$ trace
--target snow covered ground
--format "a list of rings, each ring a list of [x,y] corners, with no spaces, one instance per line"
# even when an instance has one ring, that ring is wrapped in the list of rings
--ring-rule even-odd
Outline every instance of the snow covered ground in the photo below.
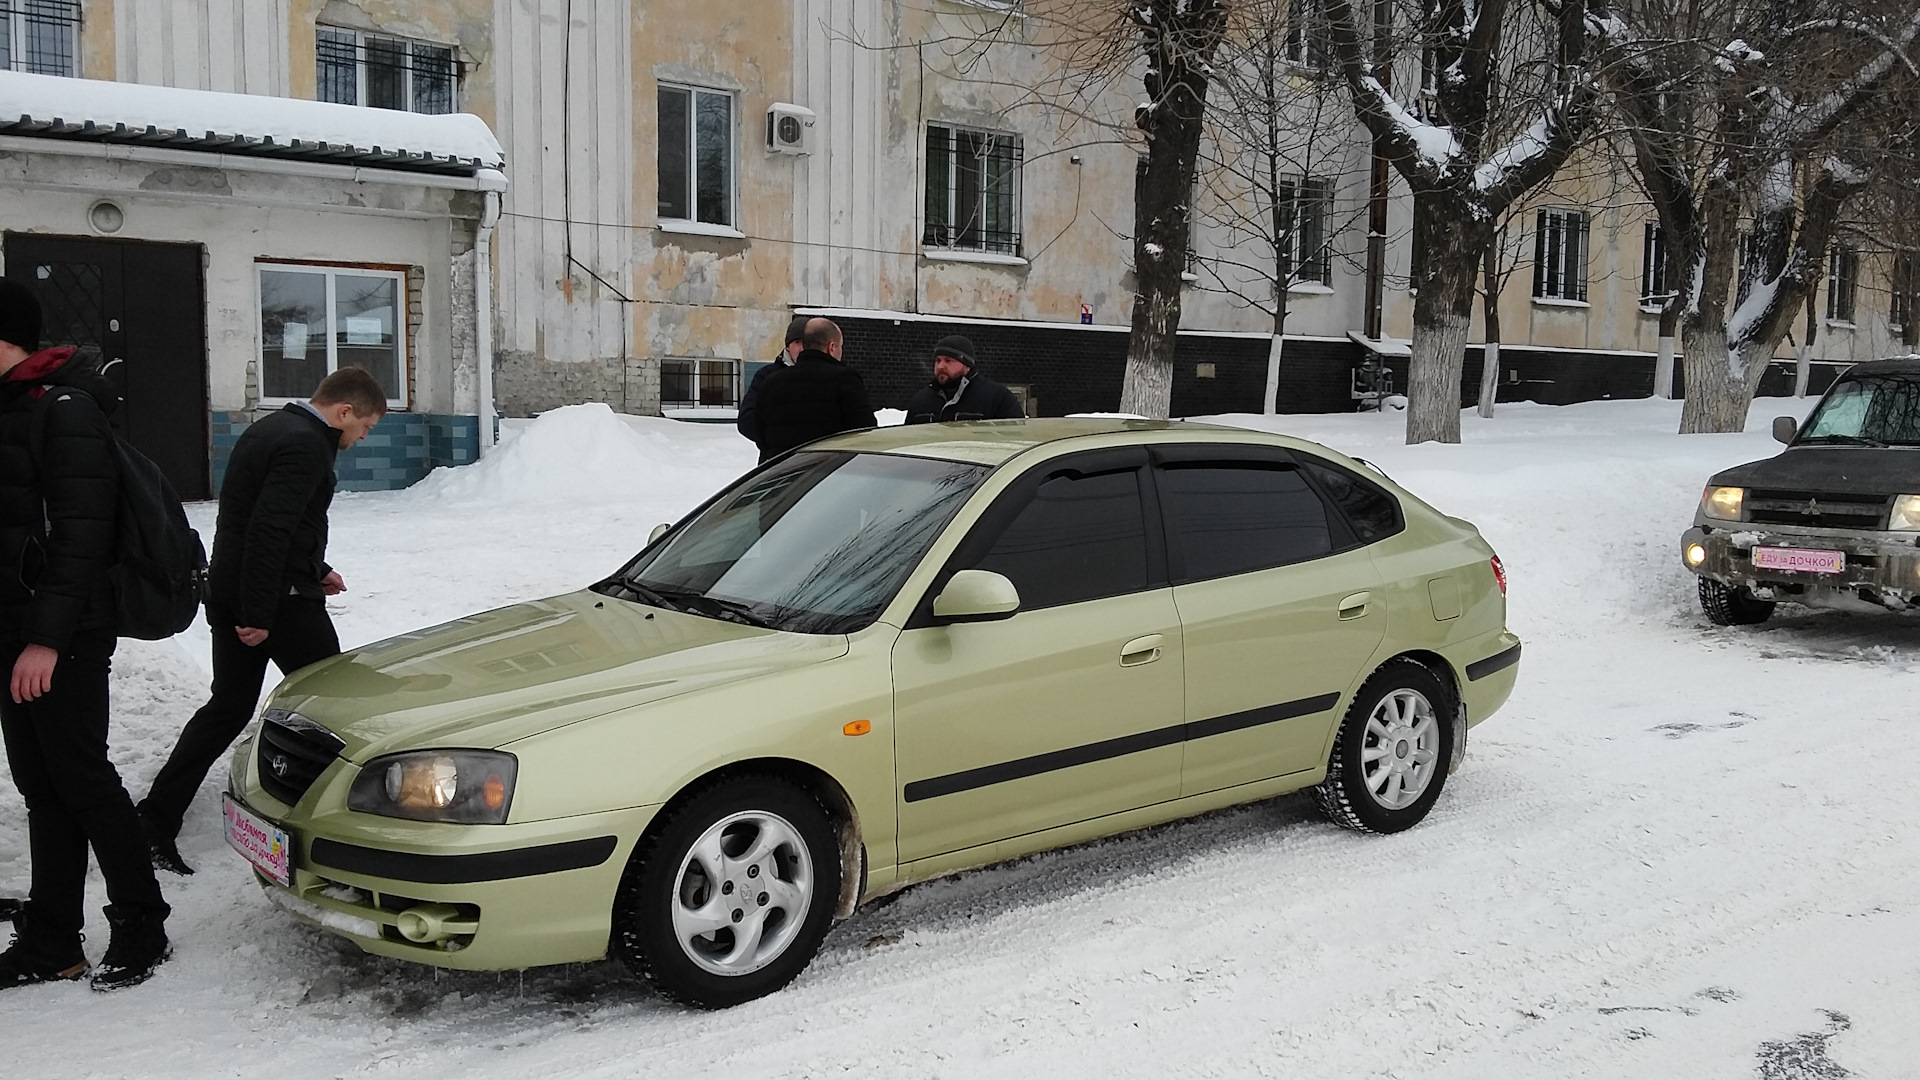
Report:
[[[71,985],[0,994],[0,1077],[116,1076],[807,1077],[1191,1076],[1756,1078],[1914,1077],[1920,1067],[1920,853],[1911,822],[1920,620],[1786,610],[1760,629],[1714,629],[1698,613],[1675,544],[1711,471],[1774,452],[1766,422],[1801,402],[1761,401],[1746,435],[1676,437],[1677,402],[1638,401],[1555,408],[1505,405],[1491,422],[1467,415],[1464,446],[1402,446],[1398,415],[1224,419],[1311,437],[1369,459],[1443,510],[1474,520],[1502,555],[1512,581],[1511,625],[1527,642],[1518,691],[1504,711],[1476,730],[1466,764],[1422,827],[1385,839],[1336,830],[1294,796],[920,886],[837,927],[811,969],[788,991],[719,1015],[663,1006],[611,963],[508,974],[454,974],[366,956],[271,909],[219,838],[215,779],[194,808],[181,846],[200,874],[166,879],[177,955],[148,986],[108,997]],[[334,613],[348,644],[591,582],[754,460],[730,428],[615,416],[584,406],[526,426],[490,460],[398,493],[344,494],[335,501],[332,557],[350,586]],[[206,689],[205,628],[168,644],[124,643],[117,661],[114,754],[137,797]],[[25,889],[24,813],[10,783],[0,778],[0,894]],[[107,935],[96,912],[88,931],[95,958]]]

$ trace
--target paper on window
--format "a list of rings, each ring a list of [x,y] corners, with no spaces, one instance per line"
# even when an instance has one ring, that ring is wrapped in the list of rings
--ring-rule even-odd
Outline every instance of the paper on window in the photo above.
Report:
[[[283,359],[292,360],[305,360],[309,337],[309,329],[307,324],[298,322],[287,322],[282,325],[281,342],[281,351]]]
[[[346,341],[347,345],[380,345],[384,343],[383,320],[378,317],[349,317],[344,318]]]

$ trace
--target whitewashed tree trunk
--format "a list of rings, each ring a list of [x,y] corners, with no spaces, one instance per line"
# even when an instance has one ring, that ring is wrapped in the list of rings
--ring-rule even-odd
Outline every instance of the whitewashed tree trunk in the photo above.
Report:
[[[1795,366],[1795,382],[1794,397],[1799,398],[1805,398],[1808,394],[1808,390],[1810,379],[1810,360],[1812,348],[1810,344],[1802,344],[1796,349]]]
[[[1262,411],[1266,415],[1277,415],[1277,396],[1279,388],[1284,340],[1282,334],[1276,331],[1271,337],[1267,361],[1266,382]]]
[[[1430,311],[1423,317],[1417,305],[1409,368],[1406,442],[1410,445],[1430,441],[1457,443],[1461,442],[1460,415],[1461,370],[1470,321],[1466,314],[1450,310]]]
[[[1736,375],[1733,358],[1729,352],[1724,320],[1714,319],[1689,326],[1682,339],[1686,392],[1680,427],[1680,433],[1738,432],[1744,429],[1749,399],[1744,371]]]
[[[1491,337],[1484,346],[1483,367],[1480,383],[1478,406],[1478,416],[1490,419],[1494,416],[1499,379],[1500,340]]]
[[[1671,335],[1663,335],[1658,339],[1653,393],[1656,398],[1671,399],[1674,395],[1673,388],[1676,339]]]

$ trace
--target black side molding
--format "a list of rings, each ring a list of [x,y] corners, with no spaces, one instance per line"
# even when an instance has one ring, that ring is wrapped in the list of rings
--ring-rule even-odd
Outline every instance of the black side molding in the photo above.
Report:
[[[902,792],[905,802],[916,802],[1162,747],[1331,710],[1339,701],[1339,693],[1330,693],[1193,722],[1180,724],[907,783]]]
[[[1518,663],[1521,657],[1522,647],[1517,643],[1511,647],[1499,653],[1467,665],[1465,671],[1470,681],[1476,681]]]
[[[617,845],[617,837],[606,836],[504,851],[453,855],[429,855],[370,848],[323,838],[313,839],[309,855],[314,863],[348,872],[426,884],[456,884],[512,879],[598,866],[610,858]]]

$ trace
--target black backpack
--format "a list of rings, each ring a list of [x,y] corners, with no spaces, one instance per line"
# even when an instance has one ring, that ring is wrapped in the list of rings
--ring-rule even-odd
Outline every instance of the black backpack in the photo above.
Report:
[[[156,464],[109,428],[120,479],[114,559],[109,571],[115,600],[116,636],[161,641],[183,631],[193,623],[205,592],[208,562],[198,531],[191,529],[176,491]],[[69,386],[51,386],[43,394],[30,420],[29,447],[38,471],[43,450],[47,409],[56,400],[85,391]]]

